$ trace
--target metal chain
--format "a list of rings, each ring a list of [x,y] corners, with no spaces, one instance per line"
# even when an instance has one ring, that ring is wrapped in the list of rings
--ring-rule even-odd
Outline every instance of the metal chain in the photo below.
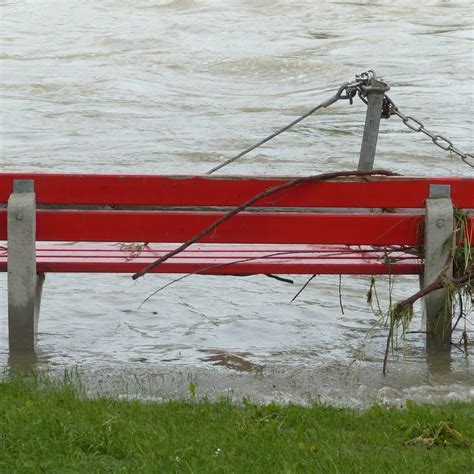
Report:
[[[353,104],[353,99],[357,94],[363,102],[367,104],[366,93],[364,90],[376,76],[374,70],[369,70],[355,76],[355,81],[345,83],[341,85],[336,94],[307,112],[290,123],[229,159],[208,171],[206,174],[211,174],[233,162],[284,132],[288,130],[303,120],[322,108],[326,108],[340,100],[349,100],[350,104]],[[397,115],[410,130],[417,132],[421,132],[430,138],[434,144],[445,151],[452,152],[460,157],[465,164],[474,168],[474,155],[469,153],[465,153],[458,148],[445,136],[432,132],[425,127],[422,122],[413,117],[403,114],[386,93],[384,97],[382,108],[382,118],[388,118],[392,115]]]
[[[385,94],[384,99],[382,117],[387,118],[392,115],[397,115],[408,128],[415,132],[421,132],[430,138],[434,144],[445,151],[452,152],[461,158],[462,161],[469,166],[474,168],[474,155],[469,153],[465,153],[455,146],[450,139],[440,134],[432,132],[425,127],[421,121],[411,116],[403,114],[392,100]]]

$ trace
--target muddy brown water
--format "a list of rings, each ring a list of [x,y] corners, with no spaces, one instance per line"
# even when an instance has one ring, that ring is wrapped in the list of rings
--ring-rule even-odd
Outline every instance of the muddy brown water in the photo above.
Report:
[[[1,164],[2,170],[201,174],[320,102],[357,73],[372,67],[392,85],[391,96],[404,112],[422,120],[427,126],[450,137],[461,150],[473,151],[473,8],[470,1],[302,1],[82,0],[75,1],[1,1]],[[374,326],[377,319],[365,300],[370,278],[343,276],[339,298],[339,277],[316,277],[294,303],[289,302],[307,278],[296,276],[294,286],[259,276],[245,278],[191,277],[164,290],[138,310],[143,299],[173,276],[149,276],[134,283],[127,275],[47,275],[41,317],[36,367],[55,373],[76,367],[93,391],[155,399],[188,395],[192,383],[198,394],[299,402],[319,400],[335,404],[361,406],[377,401],[399,404],[405,400],[434,401],[474,398],[473,358],[454,349],[449,358],[426,358],[422,334],[410,334],[391,359],[387,378],[380,375],[386,330]],[[296,175],[355,168],[364,122],[365,105],[357,101],[351,106],[344,102],[335,105],[225,169],[226,174]],[[404,174],[473,175],[472,170],[393,119],[382,122],[376,165]],[[8,369],[7,338],[6,275],[0,275],[0,366]],[[397,277],[391,297],[398,300],[417,289],[417,278]],[[388,280],[378,280],[382,310],[388,307]],[[411,329],[423,329],[419,308]],[[465,328],[473,332],[472,315]]]

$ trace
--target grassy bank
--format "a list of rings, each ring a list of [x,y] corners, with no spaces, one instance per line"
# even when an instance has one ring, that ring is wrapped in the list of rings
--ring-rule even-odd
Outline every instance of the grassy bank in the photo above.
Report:
[[[474,404],[462,403],[437,407],[408,405],[405,410],[384,409],[377,406],[365,412],[320,406],[310,407],[242,404],[238,406],[225,401],[216,403],[172,401],[160,404],[108,399],[83,399],[73,387],[17,378],[0,383],[0,472],[10,473],[49,472],[275,472],[444,472],[472,472],[474,468],[473,457],[474,431]]]

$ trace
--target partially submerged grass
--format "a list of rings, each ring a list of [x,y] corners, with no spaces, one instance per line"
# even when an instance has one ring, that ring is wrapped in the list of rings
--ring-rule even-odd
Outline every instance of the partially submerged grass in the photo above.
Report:
[[[402,410],[377,406],[362,412],[318,405],[310,407],[269,405],[263,406],[245,402],[237,406],[225,400],[213,403],[200,401],[169,401],[165,403],[143,403],[139,401],[124,401],[108,398],[87,399],[69,382],[58,384],[27,378],[15,377],[0,383],[0,472],[16,473],[43,472],[316,472],[473,472],[474,403],[453,403],[438,407],[408,405]]]

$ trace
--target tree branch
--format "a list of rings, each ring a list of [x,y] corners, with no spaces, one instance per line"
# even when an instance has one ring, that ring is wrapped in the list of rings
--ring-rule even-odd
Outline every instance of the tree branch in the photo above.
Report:
[[[218,219],[213,223],[190,239],[172,251],[169,252],[133,275],[131,279],[135,280],[143,276],[165,261],[181,252],[193,244],[197,242],[210,233],[223,223],[244,210],[257,201],[281,191],[285,190],[303,183],[310,182],[315,182],[326,181],[337,178],[344,177],[365,177],[377,175],[390,176],[399,176],[396,173],[384,170],[375,170],[366,172],[353,171],[322,173],[323,174],[295,178],[287,182],[277,186],[272,187],[256,195]]]

